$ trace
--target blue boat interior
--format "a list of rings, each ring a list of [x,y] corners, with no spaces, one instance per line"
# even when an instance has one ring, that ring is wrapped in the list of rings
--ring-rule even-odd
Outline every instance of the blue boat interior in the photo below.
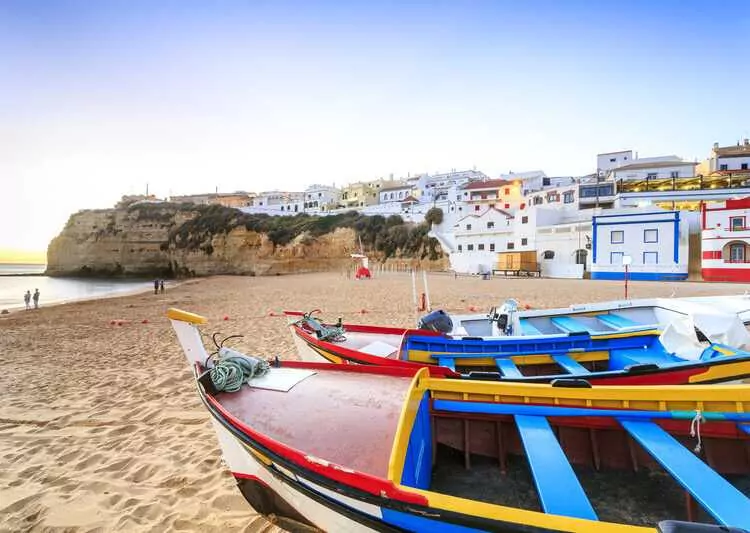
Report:
[[[633,525],[654,526],[661,520],[691,520],[750,529],[750,453],[739,476],[722,476],[694,452],[689,437],[672,435],[658,424],[664,419],[685,416],[674,412],[634,411],[622,418],[622,411],[542,405],[521,405],[433,399],[426,392],[421,401],[407,447],[401,483],[406,486],[492,503],[570,517],[621,522],[626,514]],[[583,415],[589,421],[606,418],[610,425],[596,430],[569,421]],[[750,415],[725,413],[717,417],[738,417],[737,427],[740,432],[748,432]],[[750,446],[748,440],[737,442],[740,457],[745,457],[743,446]],[[725,444],[711,443],[717,449]]]
[[[431,362],[465,374],[476,372],[481,374],[494,373],[500,378],[514,379],[535,378],[540,376],[565,378],[576,377],[591,377],[592,373],[613,372],[622,373],[673,367],[677,365],[689,365],[733,354],[738,357],[750,357],[750,353],[716,344],[707,346],[696,360],[688,360],[666,351],[655,330],[639,330],[624,332],[620,335],[604,334],[593,334],[583,331],[576,331],[578,323],[572,325],[570,317],[559,317],[553,320],[572,329],[565,335],[535,337],[451,338],[412,334],[406,337],[402,357],[413,361]],[[526,356],[550,356],[532,358]],[[478,363],[479,358],[486,363]]]

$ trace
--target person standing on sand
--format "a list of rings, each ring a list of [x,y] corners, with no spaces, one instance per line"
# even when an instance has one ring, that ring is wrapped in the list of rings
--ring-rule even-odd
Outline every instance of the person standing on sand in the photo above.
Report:
[[[35,289],[35,293],[33,295],[34,308],[37,309],[38,309],[39,305],[39,301],[40,293],[38,289],[39,288]]]
[[[26,310],[29,310],[31,307],[30,303],[31,301],[31,293],[28,289],[24,296],[25,306]]]
[[[163,278],[161,281],[160,279],[160,292],[163,294],[165,291],[164,282]]]
[[[159,288],[159,279],[155,279],[154,282],[154,294],[158,294]]]

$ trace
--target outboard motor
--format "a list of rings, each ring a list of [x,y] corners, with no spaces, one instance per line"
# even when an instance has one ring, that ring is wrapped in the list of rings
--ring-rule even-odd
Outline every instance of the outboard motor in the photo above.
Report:
[[[508,299],[502,304],[500,308],[492,308],[487,316],[491,322],[495,322],[497,329],[497,334],[507,336],[513,334],[513,318],[518,309],[518,301],[514,299]]]
[[[449,315],[442,310],[436,310],[420,318],[417,325],[417,328],[423,330],[428,330],[448,334],[453,330],[453,322]]]

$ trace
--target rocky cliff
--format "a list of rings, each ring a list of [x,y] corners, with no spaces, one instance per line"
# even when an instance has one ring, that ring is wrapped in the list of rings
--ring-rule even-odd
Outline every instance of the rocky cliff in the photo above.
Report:
[[[350,254],[359,249],[359,239],[372,241],[372,249],[366,252],[374,259],[422,264],[424,268],[442,268],[447,262],[431,242],[418,253],[390,248],[384,252],[377,250],[375,228],[356,213],[338,221],[331,217],[270,217],[246,215],[237,210],[215,206],[193,206],[166,204],[143,204],[113,209],[83,211],[72,215],[64,229],[48,246],[47,274],[54,276],[200,276],[218,274],[269,275],[345,269],[352,266]],[[399,228],[400,233],[414,230]],[[335,227],[338,222],[345,227]]]

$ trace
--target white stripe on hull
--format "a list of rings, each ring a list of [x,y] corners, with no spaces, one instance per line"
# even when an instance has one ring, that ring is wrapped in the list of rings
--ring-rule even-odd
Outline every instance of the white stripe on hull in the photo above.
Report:
[[[213,418],[212,423],[217,434],[225,461],[232,472],[254,476],[260,479],[289,504],[313,524],[326,531],[369,532],[374,530],[335,511],[300,492],[292,486],[270,473],[254,455],[247,450],[230,432]],[[379,507],[352,499],[320,487],[305,479],[304,483],[312,489],[320,492],[330,499],[335,499],[347,506],[379,518],[382,516]]]
[[[301,360],[307,362],[319,363],[322,362],[331,362],[319,354],[308,345],[308,343],[295,333],[294,327],[290,325],[290,331],[292,335],[297,352]]]

